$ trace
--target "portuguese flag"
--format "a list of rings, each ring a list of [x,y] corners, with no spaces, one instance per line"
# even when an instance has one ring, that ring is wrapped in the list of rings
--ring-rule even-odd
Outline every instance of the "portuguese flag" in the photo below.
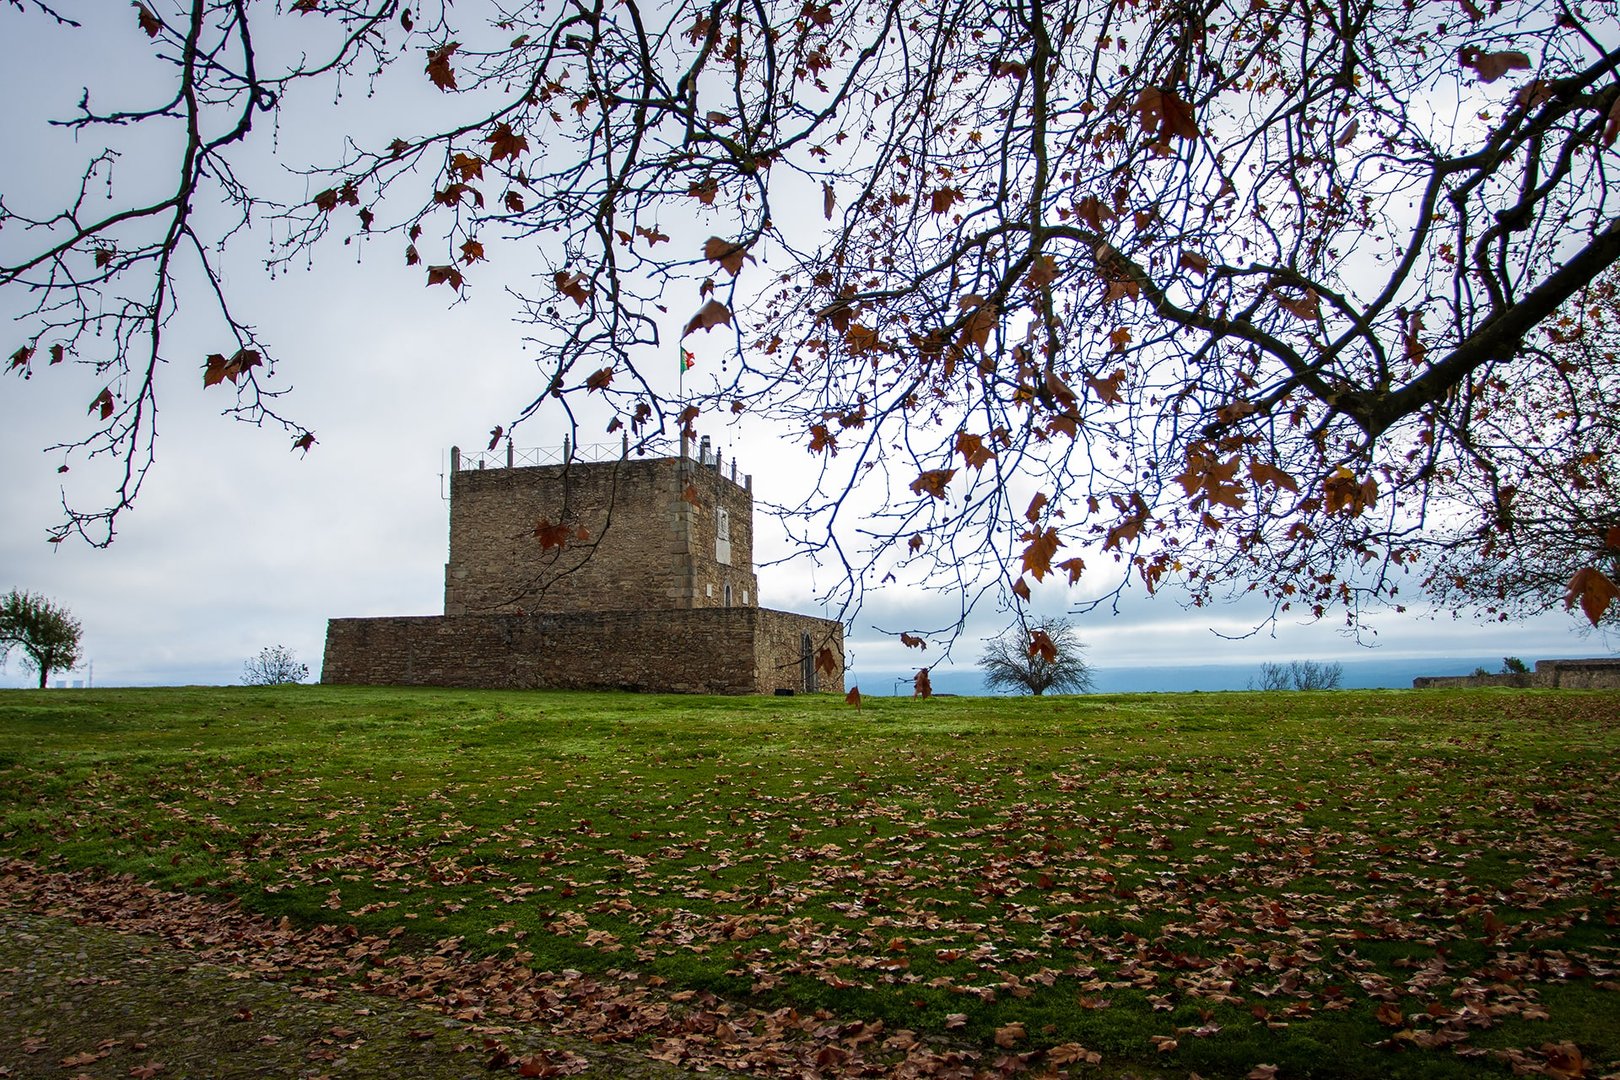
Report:
[[[695,357],[692,352],[682,347],[679,349],[680,355],[679,373],[683,374],[695,366]]]

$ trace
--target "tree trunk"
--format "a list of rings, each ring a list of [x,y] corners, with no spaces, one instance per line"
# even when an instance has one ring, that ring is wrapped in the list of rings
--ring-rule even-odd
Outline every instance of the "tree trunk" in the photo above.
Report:
[[[41,664],[39,679],[39,689],[46,689],[49,669]]]

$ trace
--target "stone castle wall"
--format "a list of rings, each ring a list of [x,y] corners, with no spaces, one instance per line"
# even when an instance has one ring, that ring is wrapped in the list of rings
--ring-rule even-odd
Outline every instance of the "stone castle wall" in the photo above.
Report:
[[[523,615],[512,614],[338,619],[329,620],[322,680],[323,684],[635,690],[722,694],[805,692],[800,653],[804,635],[831,648],[840,661],[835,675],[818,674],[814,690],[843,692],[842,625],[828,620],[766,609],[738,607]]]
[[[1497,686],[1546,689],[1620,689],[1620,659],[1584,659],[1580,660],[1542,660],[1537,662],[1533,672],[1522,674],[1500,674],[1422,677],[1414,679],[1413,688],[1471,688]]]
[[[445,614],[598,612],[650,607],[684,609],[728,606],[744,607],[759,604],[752,557],[752,494],[711,465],[686,457],[514,468],[455,471],[451,478],[450,554],[445,573]],[[534,532],[540,519],[586,531],[586,540],[573,539],[563,548],[541,549]],[[729,542],[719,543],[722,511],[729,527]]]

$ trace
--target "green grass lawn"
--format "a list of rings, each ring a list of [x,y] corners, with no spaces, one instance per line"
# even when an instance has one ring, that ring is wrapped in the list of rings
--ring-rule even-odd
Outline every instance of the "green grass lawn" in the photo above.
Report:
[[[1000,1051],[1065,1050],[1029,1061],[1061,1065],[1077,1043],[1110,1063],[1233,1076],[1270,1063],[1284,1076],[1461,1076],[1567,1063],[1578,1050],[1591,1076],[1620,1067],[1620,693],[1465,691],[1098,696],[1046,699],[869,699],[859,712],[836,700],[292,687],[0,693],[0,855],[235,897],[248,909],[305,923],[346,922],[411,950],[452,936],[491,954],[522,947],[542,969],[637,970],[673,989],[706,990],[763,1007],[817,1008]]]

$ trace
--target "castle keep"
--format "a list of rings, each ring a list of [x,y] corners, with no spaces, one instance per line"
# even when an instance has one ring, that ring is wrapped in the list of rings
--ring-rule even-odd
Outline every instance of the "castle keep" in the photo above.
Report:
[[[450,534],[443,616],[329,619],[322,682],[332,684],[455,686],[459,687],[616,689],[733,694],[843,690],[843,626],[835,621],[760,607],[753,561],[751,476],[741,482],[706,445],[693,457],[684,439],[677,457],[584,462],[566,445],[556,464],[519,464],[508,447],[504,462],[494,455],[451,455]]]

